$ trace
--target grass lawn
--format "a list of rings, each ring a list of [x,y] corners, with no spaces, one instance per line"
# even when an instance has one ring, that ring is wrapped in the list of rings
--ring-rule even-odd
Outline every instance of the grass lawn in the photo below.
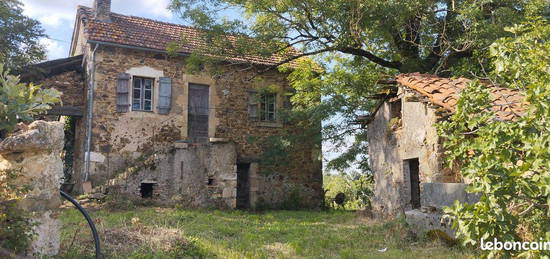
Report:
[[[449,248],[436,241],[411,238],[405,226],[398,221],[384,222],[377,222],[358,216],[354,212],[342,211],[275,211],[256,213],[238,211],[192,210],[152,207],[140,207],[130,210],[120,210],[112,211],[104,209],[91,212],[101,235],[102,249],[105,258],[466,258],[474,255],[460,248]],[[93,243],[89,229],[80,213],[74,209],[65,209],[61,216],[63,223],[61,258],[93,258]],[[387,248],[384,253],[377,250]]]

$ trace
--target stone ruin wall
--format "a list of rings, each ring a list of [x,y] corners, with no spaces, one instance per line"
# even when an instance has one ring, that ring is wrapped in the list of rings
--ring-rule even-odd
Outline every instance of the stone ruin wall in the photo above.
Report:
[[[141,196],[141,184],[152,184],[153,188],[152,198],[155,202],[168,205],[177,204],[189,208],[235,208],[236,188],[236,152],[234,143],[212,143],[205,145],[197,145],[185,143],[176,143],[170,152],[152,157],[138,168],[128,170],[117,177],[108,181],[106,192],[113,194],[123,194],[137,197]]]
[[[435,125],[439,117],[435,109],[425,103],[418,101],[411,101],[417,96],[413,93],[400,88],[398,95],[402,103],[402,109],[401,127],[391,129],[391,105],[386,101],[376,113],[374,120],[368,126],[369,156],[371,168],[375,177],[375,188],[373,202],[373,209],[377,215],[394,215],[401,214],[408,210],[412,209],[411,202],[410,177],[405,173],[404,160],[418,157],[419,165],[420,187],[421,199],[426,199],[423,195],[423,183],[454,183],[462,181],[456,172],[451,171],[446,165],[441,157],[442,149]]]
[[[61,197],[59,193],[60,182],[63,175],[63,166],[61,158],[61,153],[64,141],[63,124],[58,122],[35,121],[29,125],[27,129],[13,134],[0,142],[0,170],[20,170],[20,174],[17,178],[15,183],[19,186],[29,186],[30,190],[25,197],[18,203],[19,207],[32,213],[32,220],[38,224],[35,228],[36,236],[30,249],[31,254],[54,255],[58,253],[60,243],[60,229],[61,225],[57,217],[57,211],[61,202]]]
[[[255,89],[259,85],[242,79],[249,78],[252,74],[248,72],[229,71],[215,80],[210,76],[186,74],[183,60],[149,52],[101,46],[97,51],[96,64],[96,74],[97,86],[95,91],[92,148],[92,168],[91,179],[95,186],[102,184],[124,172],[126,168],[136,165],[138,159],[146,159],[154,154],[161,156],[175,151],[173,143],[187,137],[187,83],[205,83],[211,85],[211,103],[215,108],[210,115],[209,137],[226,139],[235,144],[237,162],[245,161],[258,162],[260,149],[256,143],[250,143],[248,136],[267,136],[279,134],[289,127],[281,125],[261,125],[248,119],[248,90]],[[280,204],[286,199],[286,195],[293,189],[300,189],[305,205],[315,207],[320,204],[322,197],[322,179],[320,155],[320,145],[308,144],[297,148],[292,157],[292,166],[280,169],[274,174],[264,176],[260,174],[253,180],[254,199],[270,204]],[[169,115],[161,115],[154,112],[138,112],[116,113],[116,77],[120,72],[134,71],[138,75],[142,73],[172,77],[172,106]],[[288,86],[284,75],[274,72],[264,76],[266,84],[280,85],[281,91]]]

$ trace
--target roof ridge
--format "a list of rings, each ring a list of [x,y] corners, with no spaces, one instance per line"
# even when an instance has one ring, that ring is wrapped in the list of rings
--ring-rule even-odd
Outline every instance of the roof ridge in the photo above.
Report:
[[[87,19],[90,23],[87,25],[88,33],[88,40],[102,41],[131,46],[136,46],[148,49],[162,50],[166,50],[167,44],[171,41],[176,40],[183,35],[193,37],[190,41],[179,48],[178,52],[182,52],[189,53],[197,49],[208,46],[207,39],[202,39],[196,35],[209,33],[208,30],[190,26],[160,21],[153,19],[116,13],[111,13],[112,21],[107,23],[99,21],[93,17],[94,10],[89,7],[78,5],[77,12],[78,17]],[[284,53],[280,51],[272,53],[266,56],[261,53],[227,53],[223,54],[225,58],[232,60],[258,64],[271,65],[276,65],[282,60],[286,59],[288,55],[297,56],[302,52],[291,46],[288,53]],[[252,40],[256,39],[247,34],[225,33],[225,37],[232,42],[237,40],[242,36]],[[289,62],[292,67],[296,67],[296,61],[293,60]]]
[[[179,27],[203,31],[203,29],[187,25],[180,24],[167,22],[145,17],[137,16],[133,15],[129,15],[113,12],[109,12],[112,14],[119,16],[129,17],[138,19],[151,21],[154,22],[163,24],[176,26]],[[81,5],[78,5],[76,10],[81,9],[88,9],[85,11],[88,11],[93,12],[93,8]]]
[[[428,98],[431,103],[438,105],[454,113],[459,97],[459,92],[466,87],[473,80],[465,77],[442,77],[432,74],[412,73],[400,74],[396,76],[396,81],[401,85],[410,89],[414,90],[418,93]],[[525,112],[524,102],[525,92],[519,89],[503,87],[495,83],[480,82],[491,92],[492,104],[491,108],[495,113],[497,118],[501,120],[510,120],[520,116]],[[505,104],[502,103],[504,99]]]

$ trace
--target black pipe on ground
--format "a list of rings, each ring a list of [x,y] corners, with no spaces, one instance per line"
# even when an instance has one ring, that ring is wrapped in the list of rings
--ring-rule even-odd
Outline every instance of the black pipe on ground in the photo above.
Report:
[[[101,255],[100,242],[98,234],[95,225],[93,221],[85,209],[73,198],[69,195],[63,191],[60,190],[60,195],[69,201],[80,211],[87,221],[92,231],[92,233],[95,245],[95,258],[97,259],[101,259]]]

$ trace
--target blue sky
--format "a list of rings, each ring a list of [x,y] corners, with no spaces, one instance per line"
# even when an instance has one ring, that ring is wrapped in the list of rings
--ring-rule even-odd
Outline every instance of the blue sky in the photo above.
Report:
[[[67,57],[69,49],[76,11],[77,5],[92,6],[93,0],[20,0],[23,4],[24,14],[40,21],[49,38],[42,39],[41,43],[47,47],[47,59],[54,59]],[[117,13],[145,17],[172,23],[183,23],[183,21],[171,13],[167,8],[170,0],[112,0],[112,11]]]

